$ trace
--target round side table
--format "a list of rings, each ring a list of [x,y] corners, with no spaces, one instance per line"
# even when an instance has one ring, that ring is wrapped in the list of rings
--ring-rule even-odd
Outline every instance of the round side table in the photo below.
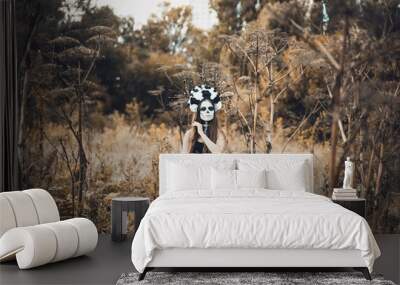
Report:
[[[112,241],[121,241],[126,239],[127,233],[127,229],[128,217],[127,219],[128,212],[134,212],[135,216],[135,225],[134,234],[139,226],[141,220],[144,216],[149,206],[150,202],[149,198],[139,197],[117,197],[112,199],[111,212],[112,227],[111,229]]]

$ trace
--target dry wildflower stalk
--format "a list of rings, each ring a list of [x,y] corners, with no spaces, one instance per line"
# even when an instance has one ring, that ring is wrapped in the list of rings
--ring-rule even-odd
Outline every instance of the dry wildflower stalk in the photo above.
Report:
[[[257,136],[260,132],[260,125],[263,130],[261,132],[266,134],[266,153],[271,152],[274,129],[275,117],[275,106],[281,95],[286,91],[285,87],[280,89],[279,83],[289,76],[292,71],[286,66],[282,66],[282,58],[283,52],[288,48],[288,38],[286,34],[277,30],[270,31],[259,29],[255,29],[249,28],[241,37],[231,36],[221,36],[225,44],[235,57],[244,59],[249,67],[249,75],[245,76],[241,76],[236,80],[232,78],[233,91],[237,97],[236,104],[237,115],[243,126],[244,136],[248,144],[250,153],[256,152],[256,146]],[[263,121],[259,114],[259,103],[264,98],[269,98],[269,118],[267,122]],[[250,116],[246,117],[240,109],[239,102],[246,102],[250,112]],[[245,84],[251,92],[247,96],[239,91],[238,84]]]

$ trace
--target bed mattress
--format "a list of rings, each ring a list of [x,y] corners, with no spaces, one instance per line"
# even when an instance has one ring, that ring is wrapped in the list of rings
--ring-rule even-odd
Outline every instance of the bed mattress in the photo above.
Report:
[[[140,272],[151,262],[157,250],[170,249],[307,249],[359,250],[366,265],[371,272],[374,261],[381,254],[368,224],[364,218],[334,203],[326,197],[306,192],[269,190],[263,189],[247,189],[238,191],[221,191],[217,193],[209,191],[187,191],[166,193],[154,201],[140,224],[132,244],[132,261],[136,269]]]

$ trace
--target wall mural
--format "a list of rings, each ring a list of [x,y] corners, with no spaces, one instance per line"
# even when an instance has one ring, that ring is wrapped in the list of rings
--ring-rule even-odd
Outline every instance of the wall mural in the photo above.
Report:
[[[366,197],[368,202],[368,221],[375,232],[400,233],[400,84],[398,47],[400,43],[400,12],[396,1],[386,1],[384,5],[371,0],[330,2],[325,6],[319,1],[203,0],[203,15],[215,15],[215,24],[205,29],[196,23],[198,6],[177,5],[178,1],[163,3],[142,24],[129,16],[122,16],[114,1],[66,0],[19,0],[17,4],[19,97],[22,106],[18,144],[23,188],[40,187],[49,190],[56,200],[63,218],[80,215],[90,218],[102,232],[110,232],[110,203],[112,198],[121,195],[136,195],[156,198],[158,194],[158,155],[165,152],[289,153],[312,152],[315,156],[315,189],[319,194],[332,195],[329,189],[342,186],[345,158],[350,157],[354,164],[354,185],[361,197]],[[140,5],[138,1],[130,1],[131,5]]]

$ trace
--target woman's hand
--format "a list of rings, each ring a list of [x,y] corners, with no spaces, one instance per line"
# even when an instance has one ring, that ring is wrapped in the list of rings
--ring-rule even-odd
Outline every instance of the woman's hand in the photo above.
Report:
[[[202,124],[196,121],[195,120],[192,124],[193,129],[191,129],[185,133],[183,140],[182,151],[180,152],[185,153],[189,153],[192,143],[192,141],[194,133],[194,129],[197,128],[199,134],[202,139],[211,153],[221,153],[223,150],[225,146],[225,137],[222,132],[219,131],[218,134],[217,138],[217,142],[215,143],[209,139],[205,133],[204,133]]]
[[[198,123],[200,122],[195,121],[192,123],[192,127],[197,128],[197,132],[200,134],[201,134],[205,133],[203,132],[203,128],[202,124]]]

